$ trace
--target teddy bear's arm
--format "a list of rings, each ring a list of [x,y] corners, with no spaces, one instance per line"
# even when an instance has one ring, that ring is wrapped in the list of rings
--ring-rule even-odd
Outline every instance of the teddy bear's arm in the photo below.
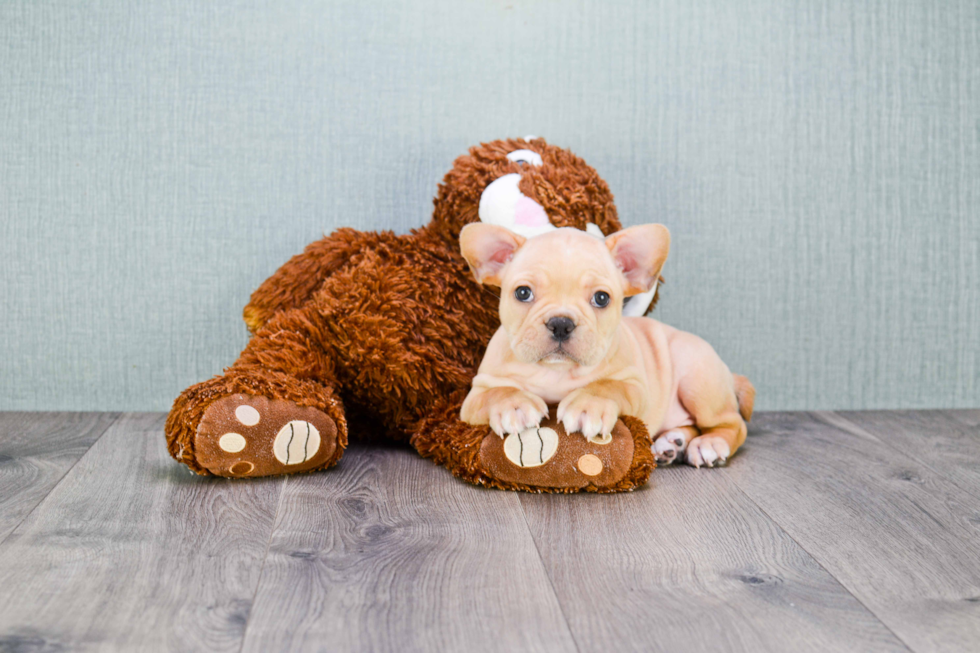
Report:
[[[363,241],[371,235],[349,228],[343,228],[307,246],[301,254],[295,255],[255,290],[244,310],[244,319],[250,331],[254,333],[269,321],[275,313],[303,306],[331,274],[348,262],[353,254],[363,246]]]

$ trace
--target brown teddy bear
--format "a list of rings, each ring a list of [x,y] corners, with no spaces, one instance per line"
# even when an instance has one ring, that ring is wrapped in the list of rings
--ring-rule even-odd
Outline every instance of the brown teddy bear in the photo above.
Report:
[[[408,441],[417,451],[469,482],[505,489],[557,492],[630,490],[646,482],[654,466],[650,435],[638,419],[623,417],[610,444],[590,444],[579,434],[566,435],[553,416],[536,429],[502,440],[487,427],[466,425],[458,413],[490,338],[499,325],[496,295],[476,282],[460,252],[458,237],[464,224],[479,221],[501,224],[527,236],[566,225],[608,235],[621,228],[609,186],[580,158],[537,137],[484,143],[458,159],[439,187],[431,223],[406,235],[341,229],[311,245],[280,268],[255,291],[243,314],[253,336],[238,360],[220,376],[188,388],[176,399],[165,427],[169,453],[197,473],[234,477],[253,477],[328,469],[340,460],[349,434],[376,434]],[[625,313],[642,314],[657,300],[653,294],[633,299]]]

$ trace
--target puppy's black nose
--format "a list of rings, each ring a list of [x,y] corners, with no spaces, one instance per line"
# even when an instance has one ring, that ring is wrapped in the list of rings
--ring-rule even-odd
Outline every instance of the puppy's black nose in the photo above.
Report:
[[[546,327],[550,330],[553,339],[560,343],[568,339],[575,328],[575,324],[571,318],[563,317],[551,317],[546,323]]]

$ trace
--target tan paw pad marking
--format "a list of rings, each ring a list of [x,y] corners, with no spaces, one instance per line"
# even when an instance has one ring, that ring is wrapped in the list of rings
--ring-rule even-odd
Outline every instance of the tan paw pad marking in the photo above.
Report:
[[[293,420],[282,427],[276,436],[273,446],[273,452],[277,460],[283,464],[288,465],[300,464],[309,460],[316,454],[320,446],[320,434],[316,427],[307,421],[299,420]]]
[[[232,431],[221,436],[218,443],[220,448],[224,451],[230,453],[236,453],[242,451],[245,447],[247,443],[245,438],[241,435]]]
[[[542,465],[552,458],[557,450],[559,439],[557,432],[553,428],[544,427],[527,429],[518,434],[510,434],[504,441],[503,445],[504,453],[508,460],[517,466],[528,468]]]
[[[603,468],[602,461],[596,456],[592,454],[585,454],[579,458],[577,465],[580,471],[587,476],[597,476],[602,472]]]
[[[253,463],[246,461],[240,461],[231,467],[230,470],[231,473],[237,475],[244,475],[250,473],[254,468]]]
[[[593,444],[606,445],[612,442],[613,438],[611,433],[597,435],[587,440]]]
[[[236,408],[235,412],[235,416],[238,421],[244,425],[249,426],[253,426],[259,423],[260,419],[260,414],[254,407],[247,405],[241,405]]]

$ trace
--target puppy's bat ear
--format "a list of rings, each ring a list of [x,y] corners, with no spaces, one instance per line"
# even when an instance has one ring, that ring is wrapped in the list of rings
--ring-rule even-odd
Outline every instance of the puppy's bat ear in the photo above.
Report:
[[[460,235],[461,251],[479,283],[489,285],[500,286],[502,278],[502,271],[520,247],[526,242],[525,238],[501,226],[482,223],[470,223],[463,228]]]
[[[645,292],[651,289],[657,280],[668,255],[670,244],[670,234],[665,226],[658,224],[651,224],[632,227],[613,233],[604,240],[616,264],[623,273],[626,280],[625,295],[629,296]]]

